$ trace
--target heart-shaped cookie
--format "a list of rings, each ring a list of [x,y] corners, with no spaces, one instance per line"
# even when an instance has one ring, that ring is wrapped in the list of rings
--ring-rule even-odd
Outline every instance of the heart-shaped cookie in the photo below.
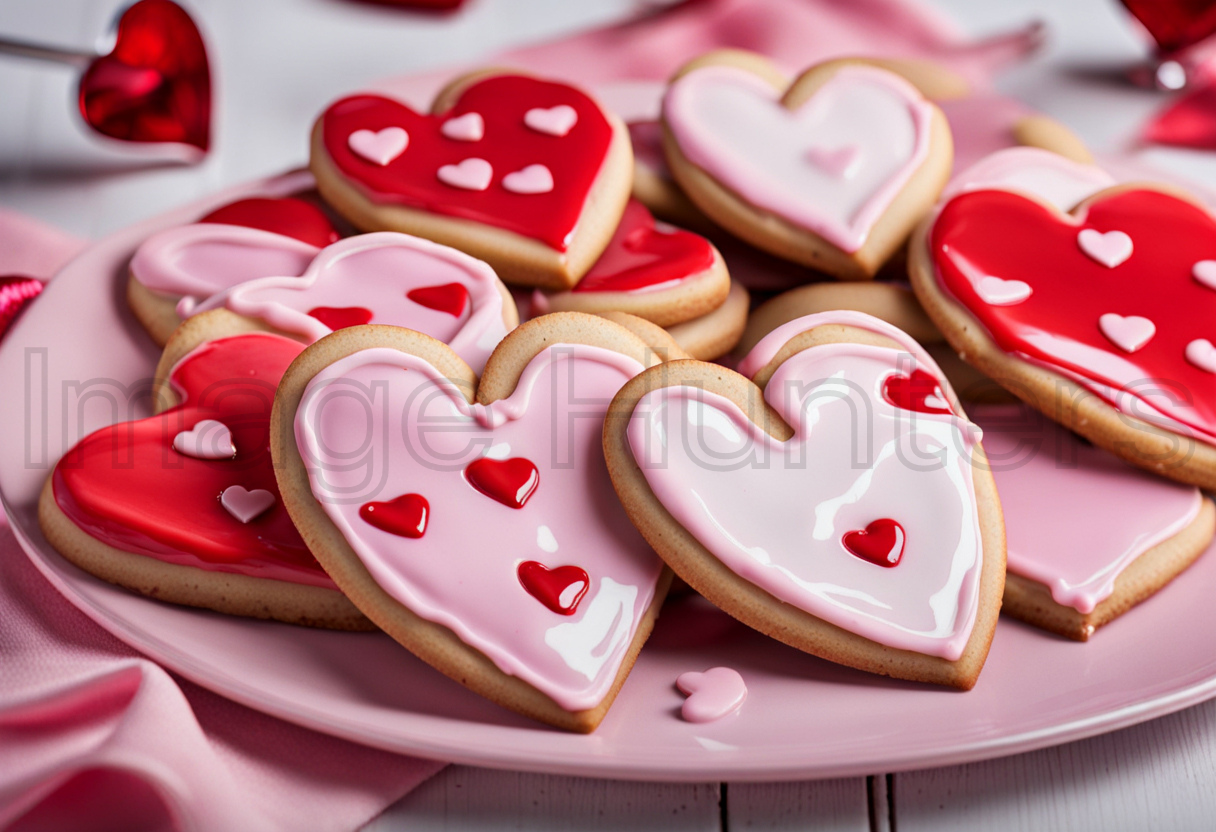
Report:
[[[485,71],[458,78],[436,97],[431,114],[419,113],[392,99],[371,95],[352,96],[333,103],[321,116],[313,131],[311,165],[323,195],[340,213],[363,230],[401,230],[456,247],[490,263],[507,282],[560,290],[570,288],[594,264],[617,226],[630,190],[632,153],[626,127],[585,93],[571,86],[523,75]]]
[[[304,348],[298,342],[273,333],[240,331],[240,320],[222,312],[193,319],[171,341],[166,353],[161,402],[170,406],[151,418],[117,424],[92,433],[67,451],[46,483],[39,507],[41,525],[49,541],[70,561],[101,578],[158,599],[236,614],[339,629],[368,629],[372,626],[342,595],[305,546],[280,501],[268,450],[269,420],[275,387],[288,365]]]
[[[154,235],[141,246],[131,264],[132,278],[141,288],[179,299],[176,312],[182,318],[220,306],[311,342],[345,326],[370,323],[397,325],[417,330],[450,344],[478,372],[493,348],[518,320],[513,300],[488,265],[456,250],[404,234],[389,232],[352,236],[320,250],[283,236],[248,228],[198,224],[176,228]]]
[[[670,574],[629,523],[613,494],[600,447],[603,414],[620,386],[657,359],[642,341],[615,323],[579,313],[553,313],[523,325],[506,337],[491,357],[478,386],[471,369],[443,344],[409,330],[371,326],[338,331],[309,348],[285,378],[277,399],[273,448],[286,504],[311,549],[358,606],[403,645],[442,672],[509,708],[561,727],[590,732],[602,718],[650,630]],[[372,521],[404,495],[415,495],[426,504],[425,526]]]
[[[764,338],[738,366],[745,377],[708,364],[681,362],[642,374],[618,393],[605,424],[605,451],[614,484],[630,518],[677,574],[717,605],[746,624],[807,652],[872,672],[970,689],[983,666],[999,609],[1005,565],[1000,506],[978,442],[979,431],[963,417],[958,403],[930,357],[909,336],[874,318],[857,312],[827,312],[791,321]],[[947,409],[905,409],[888,396],[889,380],[920,375],[933,379]]]
[[[1106,449],[1160,474],[1207,487],[1216,486],[1216,374],[1199,359],[1201,341],[1216,338],[1216,291],[1194,276],[1201,263],[1216,257],[1216,223],[1209,211],[1177,190],[1124,184],[1092,195],[1069,214],[1025,194],[995,190],[963,192],[944,204],[913,242],[910,261],[914,289],[926,310],[959,353],[1019,397]],[[1025,284],[1028,290],[993,298],[990,279]]]
[[[813,67],[791,83],[761,56],[725,50],[704,56],[683,67],[672,82],[663,101],[664,148],[673,176],[696,205],[718,224],[768,252],[847,279],[869,278],[896,251],[945,186],[951,167],[951,135],[943,114],[909,82],[893,72],[859,61],[839,60]]]
[[[646,207],[636,200],[631,200],[607,248],[593,267],[572,290],[558,293],[534,292],[532,304],[533,311],[542,314],[549,311],[582,311],[586,312],[621,311],[638,316],[662,326],[671,326],[708,314],[724,302],[729,291],[730,278],[723,260],[711,243],[701,236],[667,225],[658,225]]]

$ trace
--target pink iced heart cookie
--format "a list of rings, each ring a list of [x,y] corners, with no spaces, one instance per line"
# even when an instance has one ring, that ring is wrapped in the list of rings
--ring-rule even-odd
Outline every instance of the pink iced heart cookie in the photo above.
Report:
[[[663,101],[664,145],[672,174],[697,207],[726,229],[773,254],[846,278],[871,278],[933,204],[951,170],[951,141],[944,115],[909,82],[895,73],[858,61],[835,61],[813,67],[790,83],[763,58],[729,50],[700,57],[678,72]]]
[[[682,362],[640,375],[617,395],[605,427],[605,449],[616,490],[632,520],[676,573],[713,602],[747,624],[810,653],[873,672],[970,689],[982,668],[996,621],[1005,571],[999,505],[978,438],[933,360],[906,334],[866,314],[840,311],[809,315],[778,327],[755,346],[733,375],[713,365]],[[902,394],[892,395],[890,381],[903,379]]]
[[[688,722],[699,723],[715,721],[737,711],[746,699],[747,691],[745,681],[737,671],[726,667],[716,667],[703,672],[685,672],[676,679],[676,687],[688,697],[681,708],[681,715]]]
[[[415,237],[391,232],[352,236],[319,250],[288,238],[246,228],[198,225],[172,229],[150,238],[139,250],[131,268],[147,288],[182,297],[177,312],[184,318],[213,308],[225,308],[311,342],[340,327],[366,323],[405,326],[450,344],[476,370],[480,370],[494,346],[518,320],[513,301],[488,265],[456,250]],[[278,264],[283,271],[269,271]]]
[[[1096,165],[1077,162],[1051,151],[1035,147],[1015,147],[998,151],[981,159],[952,178],[942,195],[943,202],[968,191],[991,189],[1009,190],[1029,195],[1053,205],[1062,210],[1069,210],[1088,197],[1115,184],[1115,178]]]
[[[286,505],[302,534],[342,587],[392,636],[434,667],[506,706],[558,726],[588,732],[598,724],[649,632],[670,576],[617,504],[600,449],[603,414],[620,386],[656,359],[641,340],[613,322],[578,313],[555,313],[515,329],[494,351],[478,386],[469,367],[444,345],[404,329],[344,329],[310,347],[281,386],[275,403],[284,427],[272,442]],[[355,448],[362,448],[358,467],[352,464]]]

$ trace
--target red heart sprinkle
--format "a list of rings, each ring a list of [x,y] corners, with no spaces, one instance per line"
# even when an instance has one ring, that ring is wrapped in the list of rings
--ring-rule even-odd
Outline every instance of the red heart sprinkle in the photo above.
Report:
[[[360,516],[364,521],[381,530],[396,535],[415,539],[420,538],[425,534],[430,512],[429,502],[421,495],[414,493],[407,493],[385,502],[369,502],[360,507]]]
[[[616,291],[627,292],[690,277],[710,269],[714,262],[714,249],[706,239],[687,231],[676,229],[666,232],[657,230],[654,218],[643,204],[631,199],[614,235],[596,263],[575,287],[574,292]]]
[[[2,337],[11,323],[15,320],[17,316],[33,298],[40,294],[44,287],[42,282],[30,277],[19,275],[0,276],[0,337]]]
[[[550,569],[537,561],[525,561],[519,565],[517,572],[519,581],[526,591],[553,612],[563,615],[573,615],[589,587],[589,576],[585,570],[577,566],[567,565]]]
[[[344,328],[366,324],[372,320],[373,315],[372,311],[362,307],[317,307],[308,311],[308,315],[312,316],[326,326],[335,331]]]
[[[885,518],[872,521],[865,529],[847,532],[842,539],[843,544],[853,555],[876,565],[889,568],[897,566],[902,558],[906,540],[906,534],[902,526],[894,519]]]
[[[464,313],[469,301],[469,293],[467,287],[460,283],[450,283],[448,284],[417,288],[407,292],[407,298],[420,305],[440,312],[444,312],[458,318]]]
[[[320,248],[338,241],[339,235],[326,215],[315,204],[296,198],[263,198],[259,197],[238,200],[218,208],[201,218],[198,222],[233,225],[259,229],[291,237]]]
[[[951,414],[952,412],[944,396],[939,380],[926,371],[917,369],[912,372],[911,376],[899,374],[888,376],[883,386],[883,396],[890,404],[904,409],[937,414]]]
[[[536,490],[539,483],[539,473],[536,465],[526,458],[514,458],[503,460],[482,457],[469,464],[465,471],[466,478],[471,485],[485,495],[509,507],[518,509],[523,507]]]
[[[86,122],[98,132],[117,139],[138,142],[174,142],[192,145],[206,151],[210,145],[211,85],[205,46],[199,31],[187,13],[170,0],[139,0],[124,12],[118,24],[114,51],[93,61],[81,77],[79,88],[79,107]]]

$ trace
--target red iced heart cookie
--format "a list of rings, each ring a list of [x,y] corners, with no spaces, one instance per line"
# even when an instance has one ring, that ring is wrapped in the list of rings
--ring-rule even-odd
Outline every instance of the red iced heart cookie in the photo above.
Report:
[[[526,458],[515,458],[500,460],[487,457],[482,457],[469,464],[465,471],[465,476],[470,484],[480,492],[509,507],[519,509],[523,507],[539,486],[539,473],[536,465]]]
[[[79,102],[84,120],[101,134],[126,141],[183,143],[207,152],[210,138],[211,86],[206,50],[198,29],[184,10],[168,0],[141,0],[128,8],[119,20],[114,49],[91,64],[80,79]]]
[[[314,133],[313,166],[322,193],[356,224],[365,229],[389,229],[415,233],[463,249],[491,263],[503,277],[526,284],[567,288],[585,272],[605,246],[627,200],[630,153],[625,128],[586,94],[570,86],[526,76],[501,74],[455,82],[437,99],[435,114],[421,114],[392,99],[370,95],[350,96],[331,105],[322,116]],[[467,220],[494,228],[483,232],[469,228]]]
[[[362,519],[377,528],[395,535],[416,539],[424,536],[429,516],[430,505],[424,496],[414,493],[407,493],[386,502],[369,502],[360,507],[359,515]]]
[[[33,278],[19,275],[0,276],[0,339],[21,311],[31,301],[40,294],[44,286],[42,282]]]
[[[843,545],[856,556],[876,565],[889,568],[897,566],[903,555],[905,543],[905,533],[902,526],[896,521],[888,518],[883,518],[870,523],[862,530],[849,531],[842,538]]]
[[[197,222],[234,225],[259,229],[291,237],[318,248],[337,242],[340,236],[324,213],[313,203],[292,197],[274,198],[255,197],[238,200],[220,207],[200,218]]]
[[[580,567],[567,565],[551,569],[536,561],[525,561],[519,565],[517,572],[520,583],[530,594],[553,612],[563,615],[573,615],[591,583],[585,570]]]

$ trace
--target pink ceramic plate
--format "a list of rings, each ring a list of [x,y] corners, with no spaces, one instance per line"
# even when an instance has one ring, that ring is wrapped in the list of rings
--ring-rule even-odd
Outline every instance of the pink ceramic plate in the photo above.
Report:
[[[846,776],[962,762],[1030,750],[1130,725],[1216,696],[1216,608],[1209,599],[1216,580],[1216,555],[1210,554],[1156,598],[1101,631],[1090,644],[1075,644],[1002,619],[978,688],[966,694],[882,679],[821,662],[751,633],[716,611],[687,601],[669,606],[609,715],[595,735],[575,736],[546,728],[491,705],[426,667],[382,635],[332,633],[244,620],[153,602],[110,586],[74,568],[49,547],[36,525],[36,496],[50,467],[68,445],[93,428],[147,413],[147,383],[158,353],[126,309],[124,293],[126,263],[138,242],[161,228],[191,220],[217,204],[245,195],[288,192],[308,183],[298,175],[234,190],[113,235],[88,249],[64,269],[8,337],[0,354],[0,376],[8,385],[0,401],[0,484],[12,525],[35,564],[69,599],[108,631],[189,679],[257,709],[315,729],[395,751],[495,767],[644,780],[772,780]],[[740,714],[698,726],[681,721],[675,679],[681,672],[730,665],[743,675],[751,692]]]

